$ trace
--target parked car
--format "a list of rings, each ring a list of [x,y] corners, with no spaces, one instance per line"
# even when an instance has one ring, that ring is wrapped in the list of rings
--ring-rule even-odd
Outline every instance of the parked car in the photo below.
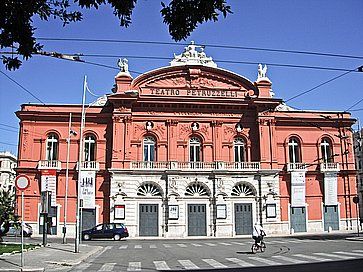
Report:
[[[120,223],[103,223],[105,224],[100,224],[90,229],[82,231],[82,239],[85,240],[89,240],[97,238],[112,238],[115,240],[120,240],[121,238],[125,238],[129,236],[129,234],[127,228],[124,224]]]
[[[21,236],[21,222],[10,222],[9,230],[7,234],[8,235]],[[23,235],[26,237],[31,237],[32,233],[33,235],[33,230],[31,226],[27,223],[23,223]]]

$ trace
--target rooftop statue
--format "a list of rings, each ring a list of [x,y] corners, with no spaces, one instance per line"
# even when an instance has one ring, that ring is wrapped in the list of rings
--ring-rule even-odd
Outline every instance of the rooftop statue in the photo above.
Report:
[[[191,41],[190,45],[184,48],[184,52],[179,55],[174,54],[174,58],[171,62],[171,66],[184,65],[203,65],[211,67],[217,67],[217,64],[213,61],[211,57],[207,57],[204,51],[204,47],[203,46],[195,45],[194,41]],[[200,51],[196,50],[200,48]]]
[[[124,72],[129,73],[128,66],[128,60],[126,58],[122,59],[121,58],[117,61],[119,62],[117,63],[120,69],[120,72]]]

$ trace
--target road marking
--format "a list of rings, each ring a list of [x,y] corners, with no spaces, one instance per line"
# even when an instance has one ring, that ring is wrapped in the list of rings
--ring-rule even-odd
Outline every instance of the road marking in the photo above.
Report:
[[[170,270],[169,266],[167,265],[165,261],[155,261],[153,262],[156,268],[156,270]]]
[[[192,243],[190,244],[197,247],[201,247],[202,245],[194,243]]]
[[[346,259],[350,259],[355,257],[349,256],[342,256],[337,254],[327,253],[314,253],[315,255],[319,255],[325,257],[335,258]]]
[[[296,254],[292,256],[294,256],[303,258],[308,259],[309,259],[317,261],[322,261],[320,262],[327,261],[332,261],[332,259],[321,258],[314,256],[307,255],[301,254]]]
[[[264,258],[256,257],[249,257],[249,259],[261,262],[262,263],[270,265],[280,265],[282,264],[271,260],[269,260]]]
[[[356,252],[363,253],[363,250],[353,250],[351,251]]]
[[[302,243],[304,243],[302,241],[298,240],[288,240],[287,243],[299,243],[297,244]]]
[[[209,246],[213,246],[212,247],[216,246],[216,244],[210,243],[203,243]]]
[[[255,266],[255,265],[244,261],[237,258],[226,258],[226,260],[227,260],[234,263],[238,264],[240,266],[246,267]]]
[[[225,245],[233,245],[230,243],[221,242],[218,244]]]
[[[198,269],[200,268],[189,260],[178,260],[179,263],[186,269]]]
[[[142,245],[135,245],[135,247],[133,248],[137,249],[141,249],[142,247]]]
[[[166,248],[170,248],[173,247],[169,244],[164,244],[162,245]]]
[[[76,269],[72,271],[76,272],[81,272],[85,270],[91,266],[91,263],[83,263],[79,265],[75,268]]]
[[[127,271],[140,271],[141,269],[141,262],[129,262],[129,267],[128,265]]]
[[[363,253],[359,253],[347,252],[339,251],[337,252],[333,252],[339,254],[343,254],[352,256],[361,257],[363,256]]]
[[[114,267],[116,264],[117,263],[106,263],[102,265],[102,267],[97,271],[112,271]]]
[[[187,247],[187,245],[183,244],[176,244],[180,247]]]
[[[244,243],[238,242],[231,242],[231,243],[239,245],[246,245]]]
[[[118,248],[120,249],[127,249],[128,245],[123,245]]]
[[[288,257],[280,255],[276,256],[271,256],[274,258],[289,262],[297,264],[302,263],[306,263],[307,261],[295,259]]]
[[[274,240],[272,241],[268,241],[268,243],[277,244],[287,243],[285,242],[287,241],[278,241]]]
[[[227,266],[221,263],[220,263],[213,259],[201,259],[205,262],[215,268],[227,268]]]
[[[153,249],[157,248],[157,246],[153,244],[149,246],[151,247],[149,248],[155,248]]]

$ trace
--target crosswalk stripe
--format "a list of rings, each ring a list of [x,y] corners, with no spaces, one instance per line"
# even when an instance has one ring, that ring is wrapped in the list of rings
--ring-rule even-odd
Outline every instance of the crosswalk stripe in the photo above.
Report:
[[[216,247],[216,244],[210,243],[205,243],[206,245],[214,247],[215,245]]]
[[[141,269],[141,262],[129,262],[129,265],[127,271],[140,271]]]
[[[292,256],[294,256],[303,258],[308,259],[309,259],[317,261],[332,261],[332,259],[322,258],[314,256],[307,255],[301,254],[296,254]]]
[[[201,259],[205,262],[215,268],[227,268],[227,266],[221,263],[216,261],[217,260],[211,259]]]
[[[79,265],[72,271],[78,272],[82,272],[87,269],[91,266],[91,263],[83,263]]]
[[[150,245],[150,248],[154,248],[154,249],[158,247],[155,245]]]
[[[363,250],[353,250],[351,251],[356,252],[363,253]]]
[[[269,260],[264,258],[256,257],[249,257],[249,259],[261,262],[262,263],[270,265],[280,265],[282,264],[271,260]]]
[[[225,245],[233,245],[230,243],[221,242],[218,244]]]
[[[287,243],[299,243],[297,244],[302,243],[304,243],[302,241],[298,240],[288,240]]]
[[[162,245],[166,248],[171,248],[171,245],[169,244],[164,244]]]
[[[176,244],[180,247],[188,247],[184,244]]]
[[[227,260],[234,263],[238,264],[239,266],[246,267],[255,266],[255,265],[244,261],[237,258],[226,258],[226,260]]]
[[[350,259],[355,257],[350,256],[346,256],[342,255],[344,256],[338,254],[328,253],[315,253],[313,254],[318,255],[320,256],[333,258],[346,259]]]
[[[156,270],[170,270],[170,268],[166,263],[165,261],[155,261],[152,263],[154,263]]]
[[[192,243],[190,244],[197,247],[201,247],[202,245],[194,243]]]
[[[246,245],[244,243],[238,242],[231,242],[231,243],[239,245]]]
[[[288,257],[279,255],[277,256],[271,256],[274,258],[289,262],[297,264],[302,263],[306,263],[307,261],[295,259]]]
[[[280,241],[272,240],[274,241],[270,241],[267,243],[277,244],[288,243],[285,241]]]
[[[337,251],[339,252],[334,252],[334,253],[347,255],[359,257],[363,257],[363,253],[359,253],[349,252]]]
[[[142,245],[135,245],[135,247],[133,248],[137,249],[141,249],[142,247]]]
[[[123,245],[118,248],[120,249],[127,249],[128,245]]]
[[[199,267],[189,260],[178,260],[179,263],[186,269],[199,269]]]
[[[101,268],[100,267],[99,271],[112,271],[114,267],[116,264],[117,263],[106,263],[104,264],[103,264]]]

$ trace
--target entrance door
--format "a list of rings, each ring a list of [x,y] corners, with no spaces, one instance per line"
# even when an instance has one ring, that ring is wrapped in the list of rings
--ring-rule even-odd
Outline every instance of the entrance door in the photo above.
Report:
[[[252,219],[252,204],[250,203],[236,203],[235,206],[235,229],[236,235],[242,235],[247,234],[251,235],[252,233],[252,226],[253,228]]]
[[[96,210],[94,209],[82,209],[81,211],[82,215],[81,222],[81,230],[85,230],[93,228],[96,224]]]
[[[139,207],[139,236],[158,236],[158,204],[140,204]]]
[[[206,236],[207,234],[206,221],[206,205],[204,204],[188,204],[188,236]]]
[[[294,229],[294,232],[306,232],[306,208],[304,207],[291,207],[290,215],[291,227],[292,228]]]
[[[334,205],[330,206],[324,206],[324,230],[326,231],[330,230],[329,229],[330,226],[332,230],[339,230],[339,222],[338,207],[337,205]]]

